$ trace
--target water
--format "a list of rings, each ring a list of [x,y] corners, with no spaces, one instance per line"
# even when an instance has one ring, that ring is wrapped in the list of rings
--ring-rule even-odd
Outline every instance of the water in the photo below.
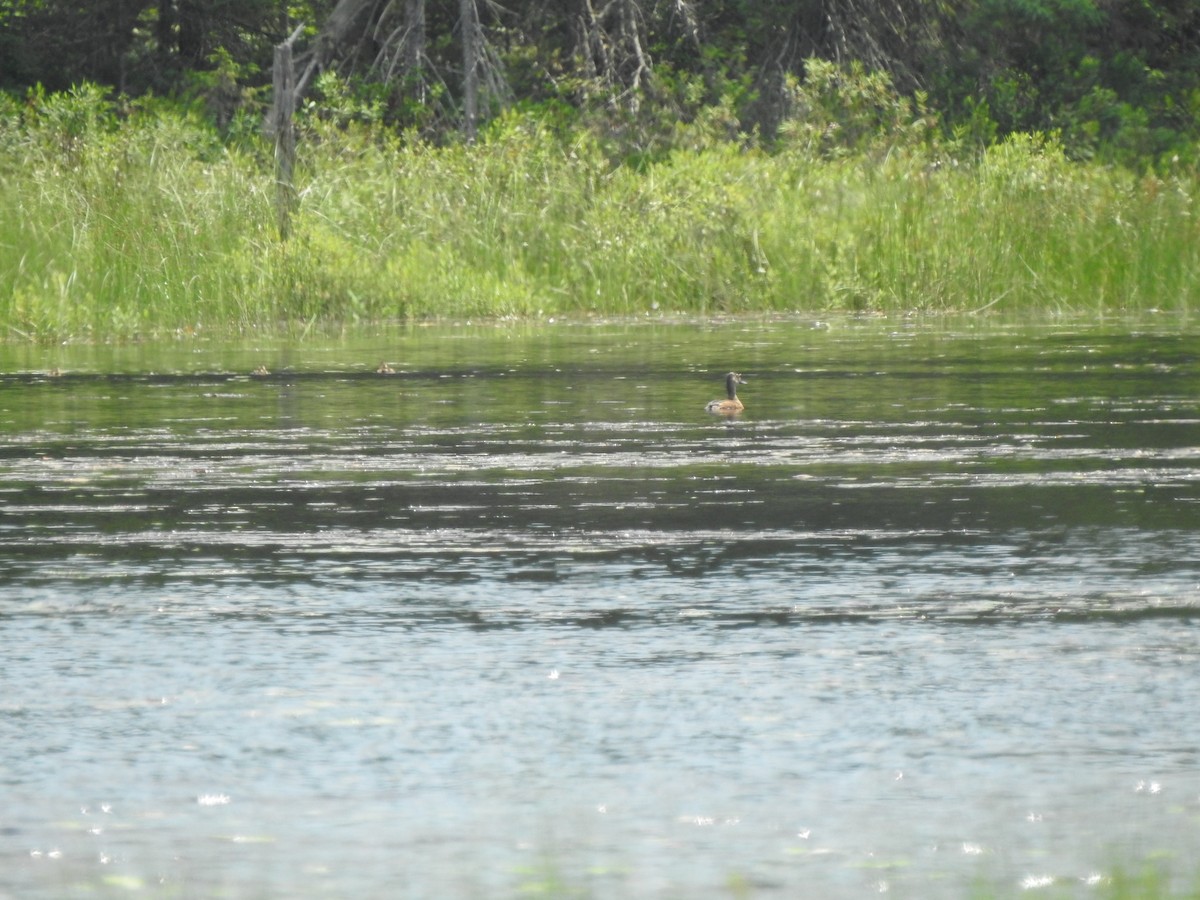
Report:
[[[1200,822],[1200,632],[1200,336],[1186,330],[910,326],[755,322],[718,325],[557,325],[525,329],[436,328],[305,341],[63,348],[0,347],[0,782],[0,896],[483,897],[541,894],[610,897],[960,896],[972,890],[1096,895],[1117,870],[1157,860],[1179,884],[1192,884]],[[746,374],[745,415],[729,421],[702,412],[732,366]]]

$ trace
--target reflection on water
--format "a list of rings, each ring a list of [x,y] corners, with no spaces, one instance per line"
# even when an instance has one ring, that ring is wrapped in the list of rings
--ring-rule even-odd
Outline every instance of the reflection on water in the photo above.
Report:
[[[1200,599],[1200,344],[1195,335],[986,329],[955,332],[757,322],[720,328],[576,326],[509,332],[438,329],[288,346],[55,349],[0,348],[0,633],[4,640],[0,775],[8,800],[0,853],[0,889],[22,897],[143,890],[175,896],[487,896],[582,891],[595,896],[855,896],[884,889],[900,897],[960,896],[972,886],[1085,889],[1149,857],[1172,858],[1187,878],[1200,808],[1200,722],[1192,712],[1200,660],[1195,625]],[[740,419],[716,419],[703,411],[732,366],[748,374]]]

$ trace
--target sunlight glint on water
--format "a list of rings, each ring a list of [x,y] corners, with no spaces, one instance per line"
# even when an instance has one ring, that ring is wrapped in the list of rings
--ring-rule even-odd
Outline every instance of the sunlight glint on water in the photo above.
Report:
[[[91,370],[86,351],[6,349],[0,395],[0,632],[5,644],[0,775],[8,800],[0,854],[0,892],[40,897],[150,889],[170,895],[515,896],[551,883],[597,896],[726,896],[731,883],[765,896],[889,894],[956,897],[983,883],[1004,894],[1083,885],[1148,858],[1176,858],[1184,880],[1200,805],[1200,722],[1192,712],[1200,660],[1195,621],[1200,598],[1200,347],[1195,335],[1009,329],[887,332],[869,324],[824,330],[761,321],[726,330],[686,326],[572,326],[511,332],[432,329],[295,346],[139,348],[129,369]],[[730,367],[747,374],[742,418],[721,420],[702,413]],[[379,358],[393,360],[396,376],[374,375]]]

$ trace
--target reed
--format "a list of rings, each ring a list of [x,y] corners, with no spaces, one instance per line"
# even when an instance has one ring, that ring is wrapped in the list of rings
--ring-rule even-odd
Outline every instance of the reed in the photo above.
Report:
[[[166,106],[149,104],[117,114],[101,96],[82,90],[22,105],[0,99],[0,325],[4,339],[104,338],[199,330],[226,333],[318,322],[334,324],[396,319],[771,312],[836,313],[987,312],[1034,316],[1061,311],[1101,316],[1158,310],[1187,314],[1200,294],[1200,222],[1193,209],[1200,178],[1191,170],[1148,175],[1067,160],[1052,140],[1021,136],[976,154],[917,141],[837,156],[798,143],[767,153],[702,135],[637,166],[613,160],[590,133],[556,133],[535,117],[513,115],[494,123],[477,144],[436,147],[369,129],[309,123],[300,142],[293,236],[284,244],[274,232],[272,164],[266,144],[223,142],[200,120]]]

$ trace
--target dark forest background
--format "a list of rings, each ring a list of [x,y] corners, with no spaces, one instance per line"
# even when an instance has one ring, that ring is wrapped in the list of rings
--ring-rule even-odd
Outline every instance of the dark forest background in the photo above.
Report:
[[[0,89],[21,96],[92,82],[127,98],[157,97],[200,108],[223,130],[257,127],[270,100],[272,47],[298,30],[295,45],[307,109],[324,117],[373,120],[433,140],[445,140],[482,125],[506,108],[521,107],[560,125],[603,129],[630,153],[644,152],[674,123],[711,115],[735,138],[769,146],[787,119],[801,116],[806,78],[838,79],[838,103],[854,105],[856,92],[877,111],[880,91],[905,99],[956,138],[986,146],[1015,132],[1053,132],[1072,157],[1147,166],[1194,152],[1200,137],[1200,2],[1193,0],[564,0],[55,0],[0,0]]]

